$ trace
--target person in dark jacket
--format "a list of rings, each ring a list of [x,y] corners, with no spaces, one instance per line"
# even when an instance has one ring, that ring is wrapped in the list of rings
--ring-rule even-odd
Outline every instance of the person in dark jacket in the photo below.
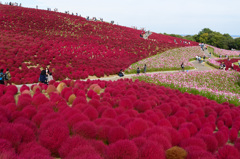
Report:
[[[38,80],[42,83],[47,84],[46,71],[47,70],[42,70],[40,76],[40,80]]]

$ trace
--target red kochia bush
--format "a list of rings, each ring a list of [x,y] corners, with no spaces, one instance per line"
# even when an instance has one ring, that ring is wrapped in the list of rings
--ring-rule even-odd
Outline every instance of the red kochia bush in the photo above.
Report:
[[[229,132],[229,138],[232,143],[237,139],[238,135],[238,130],[234,128],[232,128]]]
[[[4,95],[0,97],[0,105],[6,105],[10,103],[15,103],[14,95],[8,94],[4,94]]]
[[[3,139],[7,140],[14,146],[18,146],[20,143],[22,138],[21,135],[14,126],[15,125],[10,124],[12,125],[8,124],[1,124],[0,127],[1,127],[0,132],[0,138]]]
[[[186,139],[181,141],[180,146],[184,148],[191,146],[195,146],[201,148],[203,150],[207,150],[207,146],[205,142],[201,139],[196,137],[190,137],[192,138],[188,138]]]
[[[129,136],[132,137],[136,137],[142,134],[148,127],[148,125],[146,121],[140,118],[135,118],[134,121],[130,122],[126,127],[129,133]]]
[[[214,137],[216,136],[210,135],[200,135],[200,138],[202,138],[206,144],[207,145],[207,149],[208,151],[213,153],[217,150],[218,146],[218,142],[216,138]]]
[[[18,88],[14,85],[10,85],[6,87],[7,90],[5,94],[9,94],[13,95],[17,94],[18,90]]]
[[[75,148],[73,148],[73,150],[67,155],[66,159],[80,158],[83,159],[103,159],[97,152],[94,148],[93,146],[89,145],[81,145]]]
[[[32,105],[36,106],[37,107],[42,104],[48,102],[49,102],[49,100],[44,94],[41,93],[37,94],[37,95],[33,97],[32,101]]]
[[[35,158],[40,155],[42,157],[48,159],[46,158],[51,158],[51,154],[50,151],[38,144],[37,142],[33,141],[33,142],[22,144],[20,145],[18,149],[19,157],[24,158]]]
[[[223,146],[224,147],[218,149],[218,151],[217,158],[220,159],[224,159],[231,158],[235,159],[233,158],[239,159],[240,154],[239,153],[238,149],[235,148],[235,147],[228,145],[227,145]]]
[[[116,127],[111,128],[108,134],[108,141],[110,144],[120,140],[128,139],[129,137],[128,133],[126,129],[120,126]]]
[[[106,153],[106,159],[117,159],[115,158],[122,159],[137,159],[138,157],[138,149],[134,143],[133,141],[127,140],[120,140],[116,142],[109,145],[109,146]]]
[[[13,149],[12,145],[8,140],[4,139],[0,139],[0,154],[5,153],[3,152],[8,152],[9,151],[13,153],[14,151],[14,147]]]
[[[77,134],[85,138],[92,138],[92,139],[96,138],[97,131],[97,127],[96,126],[93,122],[88,121],[85,121],[81,122],[74,124],[72,131],[73,131],[73,134]]]
[[[61,158],[65,158],[73,149],[81,145],[87,145],[89,144],[88,141],[83,138],[79,136],[68,136],[66,140],[64,141],[66,142],[63,142],[59,150],[59,154]]]
[[[61,124],[60,126],[56,125],[53,125],[47,129],[41,131],[39,136],[39,140],[40,144],[49,150],[54,154],[58,154],[58,150],[61,146],[64,141],[66,140],[69,135],[69,131],[68,127],[63,127]]]
[[[20,90],[21,94],[24,90],[30,90],[30,88],[28,86],[24,85],[20,88]]]
[[[98,118],[98,112],[94,107],[90,106],[89,106],[84,110],[83,115],[84,113],[87,117],[88,115],[88,118],[92,121]]]
[[[164,149],[160,145],[153,141],[148,141],[144,143],[139,149],[139,159],[165,159],[165,154]]]
[[[24,107],[31,104],[32,100],[31,96],[29,95],[24,94],[19,96],[17,106],[19,110],[23,109]]]

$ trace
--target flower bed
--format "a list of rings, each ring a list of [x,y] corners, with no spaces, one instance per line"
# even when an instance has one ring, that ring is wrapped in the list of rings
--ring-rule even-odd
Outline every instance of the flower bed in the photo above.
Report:
[[[198,158],[202,159],[207,158],[233,158],[239,155],[240,152],[238,132],[240,128],[239,107],[235,107],[231,104],[227,103],[219,104],[204,97],[189,94],[163,87],[150,84],[143,82],[127,80],[121,80],[113,82],[99,81],[65,81],[62,83],[52,81],[50,86],[42,84],[32,86],[33,96],[31,95],[28,87],[24,86],[20,89],[21,93],[18,97],[17,105],[13,97],[17,92],[16,86],[1,86],[0,89],[0,144],[0,154],[5,158],[96,158],[114,159],[116,158],[137,159],[141,158],[162,159],[172,156],[179,158]],[[48,92],[49,98],[48,98],[41,92]]]
[[[230,56],[240,56],[240,51],[236,51],[235,49],[235,51],[222,49],[218,48],[213,46],[207,45],[208,48],[212,48],[210,49],[214,51],[211,53],[218,57],[221,55],[223,57],[227,56],[225,55]]]
[[[227,101],[235,104],[238,105],[240,104],[240,87],[236,84],[238,80],[239,76],[239,73],[234,71],[212,70],[210,71],[194,71],[186,73],[182,73],[164,74],[152,74],[154,75],[149,74],[142,76],[139,77],[141,80],[148,81],[153,83],[162,85],[169,86],[172,88],[176,88],[181,90],[194,93],[199,94],[218,101],[221,102]]]
[[[200,56],[204,56],[204,52],[202,51],[201,51],[200,47],[196,46],[191,46],[193,47],[188,47],[178,48],[171,50],[166,51],[160,54],[144,59],[136,63],[131,65],[125,72],[128,73],[135,73],[138,67],[143,68],[146,63],[147,67],[147,71],[149,72],[158,71],[177,70],[181,69],[182,68],[180,66],[183,61],[186,69],[190,69],[194,68],[193,64],[190,62],[189,61],[189,60],[194,59],[197,55]]]
[[[55,80],[62,80],[67,77],[71,79],[84,79],[90,76],[102,77],[106,75],[116,74],[121,69],[126,69],[129,65],[145,58],[173,48],[180,47],[189,46],[189,44],[178,43],[174,43],[175,38],[168,36],[154,33],[149,37],[149,41],[139,37],[141,31],[134,29],[102,22],[98,22],[88,21],[81,17],[55,12],[25,8],[15,6],[1,5],[0,8],[1,12],[0,23],[0,54],[0,68],[8,68],[13,75],[12,82],[17,84],[32,83],[37,82],[40,74],[40,69],[44,69],[47,65],[52,73]],[[191,42],[190,46],[198,44],[194,42]]]

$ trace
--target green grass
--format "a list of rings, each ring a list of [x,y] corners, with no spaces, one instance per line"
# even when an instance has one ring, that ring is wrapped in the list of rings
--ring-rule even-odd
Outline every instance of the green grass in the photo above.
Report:
[[[176,71],[183,70],[179,67],[174,67],[170,68],[151,68],[147,69],[148,74],[150,72],[167,71]],[[135,70],[130,70],[132,71],[124,72],[126,74],[136,74],[137,71]],[[188,66],[184,68],[184,70],[188,70],[195,69],[194,67],[188,67]],[[140,70],[141,74],[144,70],[142,69]]]

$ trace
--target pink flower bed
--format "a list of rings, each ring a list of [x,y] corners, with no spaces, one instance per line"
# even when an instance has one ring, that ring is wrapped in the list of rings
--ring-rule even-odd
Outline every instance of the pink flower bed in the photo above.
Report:
[[[226,55],[231,56],[239,56],[240,55],[240,51],[234,50],[235,51],[231,50],[227,50],[218,48],[213,46],[207,45],[208,47],[212,47],[214,49],[214,53],[218,55],[222,55],[222,57],[225,57]]]
[[[17,92],[16,86],[0,86],[0,156],[4,158],[80,158],[113,159],[117,158],[124,159],[145,159],[149,158],[153,159],[166,158],[165,152],[174,146],[178,146],[184,149],[188,153],[187,158],[191,159],[202,158],[235,158],[240,155],[240,139],[237,134],[240,129],[240,108],[228,103],[219,104],[204,97],[181,92],[176,90],[172,90],[168,88],[142,82],[125,79],[127,80],[109,81],[76,81],[64,80],[63,83],[55,82],[48,86],[43,84],[34,85],[30,88],[35,92],[33,96],[29,93],[28,87],[24,86],[21,89],[21,93],[18,97],[18,102],[16,103],[14,97]],[[49,86],[53,91],[49,93],[49,99],[42,93],[47,90]],[[170,154],[167,155],[180,155],[177,152]],[[70,100],[73,100],[73,104],[69,106]]]
[[[139,36],[142,31],[134,29],[102,22],[86,21],[84,18],[56,12],[52,12],[41,10],[23,8],[14,6],[0,5],[1,14],[0,19],[0,40],[0,68],[9,68],[12,75],[12,82],[16,84],[34,83],[37,82],[40,74],[40,69],[48,66],[55,80],[62,80],[67,77],[70,79],[83,79],[94,75],[98,77],[115,74],[121,69],[126,69],[133,63],[145,58],[170,49],[180,47],[198,45],[194,41],[190,44],[174,43],[174,39],[180,40],[180,39],[164,35],[153,33],[149,40],[145,40]]]

